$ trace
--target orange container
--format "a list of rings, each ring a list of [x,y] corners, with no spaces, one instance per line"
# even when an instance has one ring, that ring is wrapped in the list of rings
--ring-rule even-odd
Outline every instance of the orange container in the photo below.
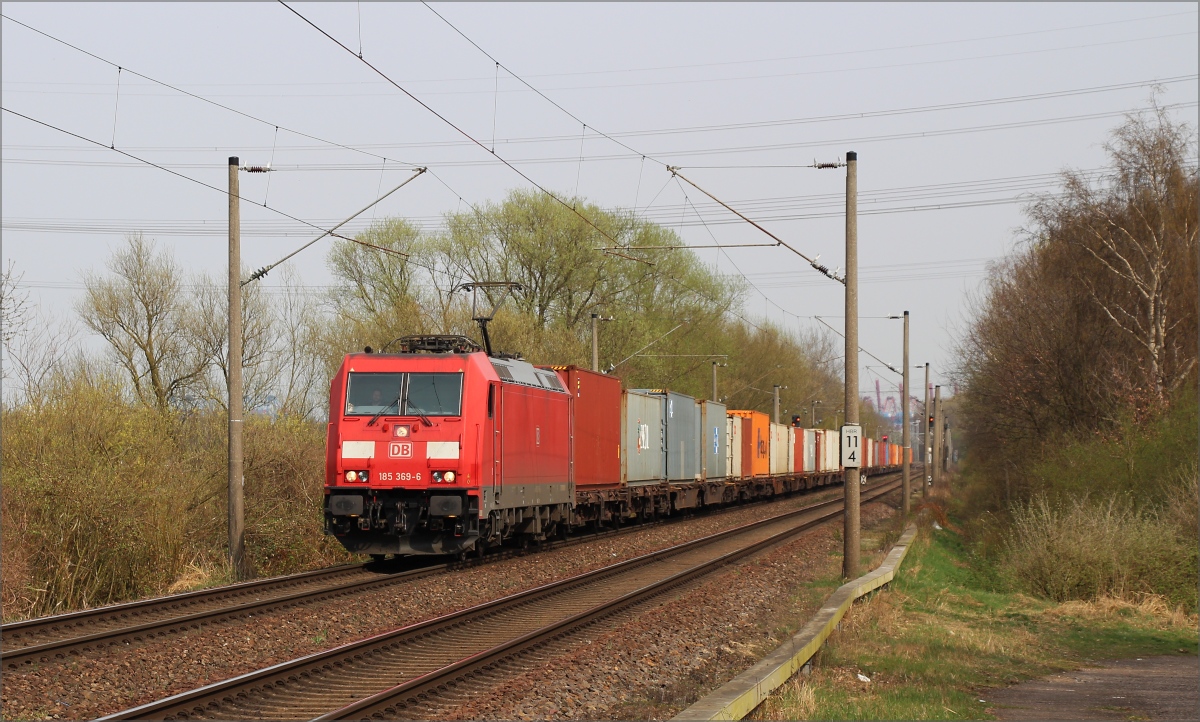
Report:
[[[749,443],[751,452],[750,457],[750,465],[753,476],[770,476],[770,468],[771,451],[770,418],[767,414],[761,412],[748,410],[728,410],[728,415],[750,420],[750,428],[745,438]],[[745,452],[743,452],[743,465],[746,461]]]

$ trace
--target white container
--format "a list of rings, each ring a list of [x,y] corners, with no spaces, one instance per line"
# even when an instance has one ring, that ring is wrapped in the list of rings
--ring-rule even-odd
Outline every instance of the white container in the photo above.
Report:
[[[803,429],[804,441],[802,465],[802,471],[806,473],[811,473],[816,471],[816,439],[817,431],[813,429]]]
[[[742,479],[742,419],[738,416],[725,416],[725,457],[730,465],[728,472],[729,479]]]
[[[789,426],[787,438],[787,451],[788,457],[787,464],[788,474],[793,475],[798,473],[796,460],[795,449],[798,430],[802,435],[802,431]]]
[[[771,444],[770,457],[770,476],[784,476],[788,474],[789,441],[788,426],[771,422],[770,427]]]

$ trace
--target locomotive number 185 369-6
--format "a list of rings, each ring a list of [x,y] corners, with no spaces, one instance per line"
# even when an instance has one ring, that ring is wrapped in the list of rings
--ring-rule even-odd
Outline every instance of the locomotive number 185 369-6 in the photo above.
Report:
[[[378,472],[378,481],[422,481],[422,474],[419,472],[413,473],[407,472]]]

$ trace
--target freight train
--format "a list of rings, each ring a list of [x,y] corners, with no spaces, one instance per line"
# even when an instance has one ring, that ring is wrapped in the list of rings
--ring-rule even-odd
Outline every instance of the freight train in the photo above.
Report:
[[[573,366],[536,366],[520,359],[485,353],[467,337],[423,336],[401,339],[401,353],[356,353],[348,355],[331,382],[325,477],[325,527],[348,551],[376,556],[479,553],[506,542],[527,543],[564,535],[574,528],[612,526],[698,508],[758,499],[841,482],[839,432],[775,424],[759,411],[727,409],[725,405],[662,389],[623,389],[619,378]],[[866,440],[864,472],[890,471],[901,463],[899,445]]]

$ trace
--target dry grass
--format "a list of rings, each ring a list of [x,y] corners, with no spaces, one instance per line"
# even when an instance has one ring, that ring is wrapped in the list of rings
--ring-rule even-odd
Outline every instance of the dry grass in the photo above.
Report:
[[[3,410],[2,600],[4,620],[73,610],[216,584],[230,579],[226,558],[226,442],[224,418],[218,414],[165,414],[127,402],[116,383],[81,373],[60,379],[45,403]],[[252,417],[245,426],[247,556],[260,574],[274,575],[331,564],[348,557],[320,531],[324,440],[321,425],[301,420]]]
[[[1166,598],[1160,595],[1146,594],[1134,600],[1105,596],[1093,601],[1069,601],[1046,609],[1043,614],[1049,617],[1087,620],[1092,621],[1113,621],[1136,618],[1143,624],[1162,629],[1193,630],[1200,626],[1200,616],[1187,612],[1181,605],[1171,605]]]
[[[1186,488],[1176,503],[1156,508],[1135,508],[1129,499],[1117,497],[1102,501],[1085,498],[1059,502],[1042,495],[1012,509],[1012,526],[1001,554],[1000,567],[1020,588],[1053,601],[1096,600],[1106,597],[1133,600],[1156,594],[1191,609],[1197,609],[1197,551],[1195,530],[1182,527],[1180,523],[1195,518],[1196,498],[1187,498]]]
[[[817,706],[815,693],[813,687],[806,683],[805,677],[795,677],[784,685],[773,695],[755,710],[750,718],[757,720],[777,720],[810,719],[816,710]]]

